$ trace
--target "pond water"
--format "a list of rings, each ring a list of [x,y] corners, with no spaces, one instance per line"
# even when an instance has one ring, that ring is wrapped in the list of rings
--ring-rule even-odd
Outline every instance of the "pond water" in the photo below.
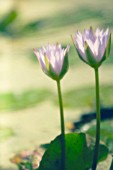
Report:
[[[58,107],[55,103],[57,99],[56,86],[55,82],[43,74],[33,53],[33,47],[39,47],[49,42],[52,43],[60,42],[65,46],[71,43],[71,48],[69,56],[70,68],[67,74],[62,81],[62,90],[64,95],[65,115],[66,122],[72,122],[78,120],[83,110],[88,110],[93,108],[93,102],[86,104],[84,108],[80,104],[82,100],[78,101],[78,107],[74,105],[73,100],[75,96],[71,95],[73,91],[82,91],[83,97],[87,95],[81,90],[94,87],[94,75],[93,70],[80,61],[77,56],[71,41],[70,34],[74,34],[77,29],[83,30],[83,26],[88,27],[92,25],[95,29],[96,26],[106,26],[107,22],[112,32],[112,20],[110,17],[110,13],[112,14],[111,4],[103,0],[103,3],[97,1],[93,2],[89,0],[85,0],[84,4],[75,0],[69,1],[59,0],[55,1],[47,0],[0,0],[0,105],[0,128],[10,129],[12,133],[6,138],[0,142],[0,164],[2,166],[2,170],[12,170],[16,168],[10,163],[9,158],[15,153],[23,149],[27,149],[37,147],[41,144],[48,142],[54,138],[59,133],[59,112]],[[101,85],[105,85],[107,89],[113,85],[113,69],[112,58],[109,63],[103,64],[103,66],[100,70],[100,79]],[[112,106],[111,88],[108,91],[110,96],[106,104]],[[91,88],[91,93],[89,96],[95,95]],[[67,95],[67,99],[72,98],[70,101],[65,99]],[[103,95],[108,97],[107,92]],[[67,102],[71,104],[67,106]],[[10,134],[9,130],[7,134]]]

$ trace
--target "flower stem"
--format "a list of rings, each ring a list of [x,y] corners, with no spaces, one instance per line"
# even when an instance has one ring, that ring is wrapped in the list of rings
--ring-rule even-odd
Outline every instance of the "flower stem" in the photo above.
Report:
[[[96,140],[95,144],[94,155],[92,167],[92,170],[96,170],[97,165],[98,161],[98,156],[99,148],[100,134],[100,102],[99,87],[99,77],[98,68],[96,68],[95,71],[95,79],[96,93]]]
[[[63,107],[62,96],[61,91],[60,80],[57,81],[58,96],[59,100],[60,114],[61,128],[61,170],[65,170],[65,131],[64,118]]]

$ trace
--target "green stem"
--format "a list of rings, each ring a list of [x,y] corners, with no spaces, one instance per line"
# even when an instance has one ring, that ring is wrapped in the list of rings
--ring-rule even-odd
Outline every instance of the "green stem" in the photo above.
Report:
[[[96,139],[94,152],[94,156],[93,161],[92,170],[96,170],[97,165],[98,161],[98,156],[99,148],[100,134],[100,102],[99,87],[99,77],[98,68],[96,68],[95,71],[95,79],[96,93]]]
[[[61,170],[65,170],[65,130],[64,121],[63,106],[62,97],[61,93],[60,80],[57,81],[58,96],[59,100],[60,114],[61,128]]]

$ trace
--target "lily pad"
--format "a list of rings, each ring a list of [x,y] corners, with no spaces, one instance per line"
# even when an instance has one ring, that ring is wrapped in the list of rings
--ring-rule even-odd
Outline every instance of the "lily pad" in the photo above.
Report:
[[[66,170],[86,170],[90,168],[91,168],[92,164],[94,148],[94,143],[95,143],[93,138],[83,133],[70,133],[65,135],[66,147]],[[50,144],[43,157],[39,167],[38,170],[62,170],[61,167],[61,135],[57,137],[50,143]],[[106,146],[102,144],[100,144],[99,151],[99,156],[98,161],[101,161],[106,158],[108,154],[108,150]]]
[[[105,122],[101,122],[101,136],[100,137],[102,141],[106,144],[109,149],[110,152],[113,153],[113,125],[112,121],[103,121]],[[92,136],[95,136],[95,130],[96,126],[95,125],[91,125],[93,126],[90,126],[88,130],[85,132]]]

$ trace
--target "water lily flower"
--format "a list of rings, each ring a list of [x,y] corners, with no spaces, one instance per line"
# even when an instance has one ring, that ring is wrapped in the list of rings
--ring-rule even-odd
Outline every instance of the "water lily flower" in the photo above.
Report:
[[[38,50],[34,49],[34,52],[42,68],[43,72],[53,79],[56,80],[58,93],[59,106],[60,110],[60,114],[61,132],[62,141],[61,144],[61,169],[64,170],[65,170],[65,136],[64,116],[63,107],[63,103],[61,90],[60,81],[63,77],[67,71],[68,69],[69,64],[68,63],[68,55],[67,55],[69,50],[69,46],[65,47],[67,48],[62,48],[61,44],[57,44],[59,43],[51,45],[49,44],[46,45],[46,46],[39,49]],[[37,167],[37,162],[35,166]]]
[[[110,52],[111,40],[111,35],[108,28],[105,30],[100,30],[98,27],[95,32],[95,34],[92,29],[92,28],[88,29],[85,29],[83,33],[82,33],[78,31],[76,34],[75,38],[72,37],[73,42],[75,45],[77,52],[79,56],[83,61],[89,65],[94,68],[95,74],[95,83],[96,101],[96,115],[97,113],[96,120],[96,139],[95,143],[93,159],[92,170],[96,170],[97,165],[98,161],[99,146],[100,138],[100,123],[101,117],[100,108],[100,104],[99,81],[99,67],[106,58],[108,58]]]
[[[108,28],[104,31],[103,28],[101,31],[98,27],[95,32],[95,33],[93,32],[92,28],[88,29],[85,29],[83,33],[77,31],[76,35],[73,39],[73,36],[72,39],[75,45],[77,52],[79,56],[83,61],[89,65],[94,68],[98,68],[101,64],[109,55],[110,51],[111,39],[111,35]]]
[[[69,50],[69,46],[68,45],[65,49],[63,48],[62,48],[61,44],[57,44],[59,43],[52,45],[48,44],[44,47],[42,47],[39,49],[34,49],[34,52],[39,62],[44,73],[48,75],[50,77],[55,80],[59,80],[64,76],[68,69],[68,58],[67,54]]]

